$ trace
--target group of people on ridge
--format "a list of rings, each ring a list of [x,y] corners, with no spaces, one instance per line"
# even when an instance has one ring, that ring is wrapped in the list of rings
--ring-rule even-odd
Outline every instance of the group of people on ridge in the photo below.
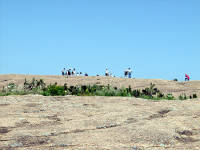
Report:
[[[131,78],[132,72],[132,71],[129,67],[128,69],[124,71],[124,77],[127,78]],[[105,72],[105,76],[111,76],[112,78],[112,73],[109,73],[108,69],[106,68]]]
[[[105,76],[108,76],[113,77],[112,73],[108,71],[107,67],[105,71]],[[114,75],[114,77],[115,77],[115,76]]]
[[[75,67],[74,69],[71,69],[71,68],[67,70],[68,69],[63,68],[62,72],[61,70],[63,77],[64,75],[71,76],[82,76],[82,72],[76,72],[76,71]],[[86,73],[83,75],[88,76],[88,74]]]
[[[83,75],[82,72],[76,72],[76,71],[75,67],[74,69],[71,69],[71,68],[67,70],[67,69],[64,68],[62,71],[62,75],[65,76],[63,75],[72,76],[82,76]],[[132,76],[132,71],[130,67],[124,71],[124,77],[127,78],[131,78]],[[112,75],[112,72],[111,74],[107,68],[106,68],[105,72],[105,76],[116,77]],[[185,81],[189,81],[190,79],[189,75],[187,74],[185,74]],[[87,72],[86,74],[85,72],[84,76],[88,76]],[[99,76],[98,74],[97,76]]]

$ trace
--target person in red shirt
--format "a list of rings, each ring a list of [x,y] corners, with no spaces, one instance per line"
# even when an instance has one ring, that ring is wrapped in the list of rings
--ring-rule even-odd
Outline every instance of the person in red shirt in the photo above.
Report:
[[[186,73],[185,75],[185,81],[189,81],[190,79],[190,78]]]

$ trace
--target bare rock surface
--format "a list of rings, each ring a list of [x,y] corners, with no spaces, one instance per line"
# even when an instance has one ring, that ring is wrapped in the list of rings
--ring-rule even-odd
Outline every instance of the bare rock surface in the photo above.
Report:
[[[65,149],[70,150],[151,150],[162,150],[166,149],[173,150],[196,150],[200,149],[200,128],[199,124],[200,120],[200,104],[198,99],[194,100],[178,101],[180,100],[170,101],[155,101],[132,98],[120,97],[81,97],[75,96],[53,97],[46,97],[38,95],[28,95],[24,96],[10,96],[0,97],[0,150],[61,150]]]

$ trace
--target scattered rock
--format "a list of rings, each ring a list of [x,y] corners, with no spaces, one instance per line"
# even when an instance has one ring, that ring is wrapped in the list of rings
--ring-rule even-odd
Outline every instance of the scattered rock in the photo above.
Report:
[[[11,104],[6,103],[2,103],[4,104],[0,104],[0,106],[7,106]]]
[[[159,113],[156,114],[152,114],[154,115],[149,116],[148,120],[149,118],[149,120],[158,118],[165,117],[165,115],[171,111],[170,109],[164,109],[157,112]]]

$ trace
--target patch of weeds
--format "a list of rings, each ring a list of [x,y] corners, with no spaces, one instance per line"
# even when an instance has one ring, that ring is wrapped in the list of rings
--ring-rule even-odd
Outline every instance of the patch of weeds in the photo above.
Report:
[[[192,95],[192,98],[197,98],[197,94],[196,93]]]
[[[170,100],[175,100],[174,96],[171,94],[167,94],[165,97],[165,99]]]
[[[42,95],[47,96],[64,96],[65,94],[64,86],[59,86],[55,84],[54,85],[50,85],[46,88],[43,90]]]
[[[180,95],[179,96],[179,100],[184,100],[188,99],[186,95],[187,94],[182,94]]]

